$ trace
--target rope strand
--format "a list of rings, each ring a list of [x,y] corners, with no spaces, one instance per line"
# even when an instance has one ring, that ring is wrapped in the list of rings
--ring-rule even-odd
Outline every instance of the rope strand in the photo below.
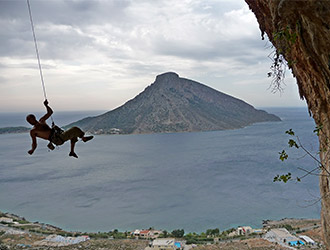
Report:
[[[43,76],[42,71],[40,60],[38,46],[37,47],[37,42],[34,28],[34,24],[33,22],[31,9],[30,5],[29,0],[27,0],[27,2],[29,13],[31,25],[34,41],[36,53],[38,62],[40,75],[42,84],[43,91],[45,99],[47,99],[45,88]]]
[[[43,76],[42,69],[40,61],[39,51],[38,49],[36,37],[34,28],[34,24],[33,22],[31,9],[29,0],[27,0],[27,2],[29,13],[31,25],[34,41],[36,54],[37,56],[38,63],[40,75],[42,86],[44,97],[46,101],[47,99],[47,98],[45,86]],[[53,123],[54,125],[54,121],[51,115],[52,124]]]

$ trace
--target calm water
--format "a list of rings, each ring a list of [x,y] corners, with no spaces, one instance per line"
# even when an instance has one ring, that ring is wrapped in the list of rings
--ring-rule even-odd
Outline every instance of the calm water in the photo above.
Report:
[[[276,174],[289,172],[302,175],[296,167],[315,168],[315,163],[307,158],[300,159],[301,153],[295,150],[289,151],[291,160],[283,164],[278,158],[278,152],[287,147],[288,136],[283,133],[290,128],[294,129],[306,146],[313,151],[317,151],[317,140],[313,133],[314,125],[305,108],[266,109],[280,116],[284,121],[278,122],[259,123],[239,130],[192,133],[142,135],[98,136],[93,140],[85,144],[81,142],[77,143],[77,152],[79,159],[68,157],[69,143],[56,150],[48,153],[45,142],[40,141],[34,156],[26,154],[32,144],[28,134],[0,135],[0,210],[25,216],[29,220],[50,223],[68,230],[93,231],[127,230],[152,227],[169,230],[184,228],[186,232],[193,231],[198,232],[217,227],[221,230],[240,225],[260,227],[263,219],[280,219],[284,217],[309,218],[319,218],[320,204],[309,205],[319,198],[318,178],[314,176],[306,177],[302,183],[293,182],[286,184],[271,182]],[[10,125],[28,125],[17,121],[24,121],[25,116],[0,114],[0,127]],[[61,126],[72,121],[73,114],[63,114],[56,120]]]

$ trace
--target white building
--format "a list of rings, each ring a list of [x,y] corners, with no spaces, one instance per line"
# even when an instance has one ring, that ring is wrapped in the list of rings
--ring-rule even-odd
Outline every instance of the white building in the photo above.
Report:
[[[304,235],[302,235],[298,237],[303,240],[308,244],[314,245],[315,243],[316,242],[309,237]]]
[[[154,249],[163,250],[167,250],[178,249],[174,238],[163,238],[161,239],[157,239],[153,240],[151,248]]]
[[[0,222],[11,223],[13,223],[13,219],[11,218],[4,217],[0,217]]]
[[[163,231],[151,229],[146,230],[142,230],[136,229],[133,233],[132,231],[132,235],[136,237],[136,238],[149,239],[155,239],[159,237],[162,232]]]
[[[272,229],[265,234],[264,238],[269,241],[272,242],[276,242],[282,245],[288,245],[290,241],[291,242],[294,242],[299,241],[299,238],[290,234],[288,230],[284,228],[274,228],[276,229]]]
[[[138,237],[140,236],[140,231],[142,230],[136,229],[132,234],[133,236]]]
[[[237,235],[248,235],[252,233],[252,228],[249,226],[245,226],[241,227],[238,227],[236,231]]]

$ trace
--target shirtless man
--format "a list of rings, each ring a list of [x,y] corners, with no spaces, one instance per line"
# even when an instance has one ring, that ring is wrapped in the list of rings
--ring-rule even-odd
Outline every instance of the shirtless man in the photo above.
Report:
[[[44,104],[47,110],[47,113],[37,121],[35,115],[31,114],[26,117],[27,122],[34,126],[30,131],[30,135],[32,139],[32,149],[27,152],[32,155],[37,147],[37,137],[50,141],[51,146],[53,146],[51,143],[58,145],[62,145],[65,141],[70,140],[71,142],[71,150],[69,156],[73,157],[78,158],[78,157],[74,151],[75,144],[78,140],[77,137],[81,138],[83,142],[87,142],[93,138],[93,136],[84,136],[85,134],[81,129],[77,127],[73,127],[66,131],[57,135],[54,130],[47,125],[46,120],[53,114],[53,110],[48,106],[48,101],[45,99]]]

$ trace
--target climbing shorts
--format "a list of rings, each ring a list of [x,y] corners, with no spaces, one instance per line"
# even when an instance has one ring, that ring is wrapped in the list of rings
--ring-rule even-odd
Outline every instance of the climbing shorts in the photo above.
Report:
[[[77,137],[81,138],[84,136],[84,132],[79,128],[77,127],[73,127],[59,134],[55,134],[52,136],[50,141],[56,145],[61,145],[66,141],[70,140],[74,142],[76,142],[78,141]]]
[[[64,141],[71,140],[72,140],[76,142],[78,141],[77,137],[82,138],[84,136],[84,132],[79,128],[77,127],[73,127],[63,132],[61,136]]]

